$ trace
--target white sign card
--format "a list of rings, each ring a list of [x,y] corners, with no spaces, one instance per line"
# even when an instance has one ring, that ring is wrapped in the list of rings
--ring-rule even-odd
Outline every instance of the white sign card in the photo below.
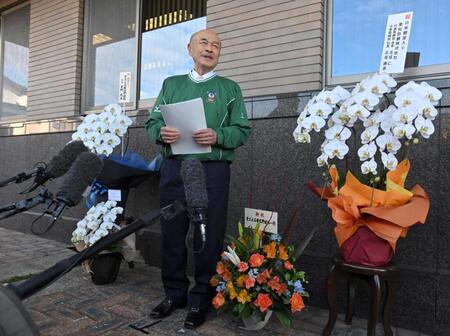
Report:
[[[115,201],[121,201],[121,191],[119,188],[118,190],[114,189],[108,189],[108,200]]]
[[[130,102],[131,100],[131,72],[120,72],[119,87],[119,103],[123,103]]]
[[[276,234],[278,233],[278,214],[277,212],[255,209],[249,208],[245,208],[245,222],[244,226],[248,228],[255,228],[258,222],[261,224],[259,228],[265,232]]]
[[[406,57],[413,16],[413,12],[406,12],[397,14],[389,15],[387,22],[384,42],[379,71],[381,73],[403,73],[404,71]]]

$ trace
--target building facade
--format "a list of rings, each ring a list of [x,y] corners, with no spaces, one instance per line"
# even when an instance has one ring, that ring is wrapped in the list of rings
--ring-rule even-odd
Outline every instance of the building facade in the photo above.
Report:
[[[222,40],[222,53],[217,72],[240,83],[253,130],[249,143],[239,149],[233,164],[229,211],[229,232],[234,233],[246,207],[279,211],[281,232],[293,221],[292,239],[298,242],[317,225],[321,224],[312,241],[297,263],[309,276],[310,305],[326,307],[325,278],[330,266],[330,259],[338,250],[329,209],[306,188],[305,183],[311,180],[320,183],[320,172],[316,164],[318,140],[309,145],[295,144],[292,135],[298,115],[311,97],[326,87],[338,84],[350,87],[370,73],[378,70],[387,14],[414,11],[409,49],[413,52],[407,59],[410,66],[396,79],[401,83],[411,80],[425,80],[443,92],[435,122],[436,132],[430,139],[414,147],[409,181],[422,185],[430,196],[431,207],[426,224],[413,227],[406,238],[400,240],[394,260],[402,269],[402,283],[394,309],[392,324],[430,334],[449,335],[450,323],[447,317],[450,312],[450,229],[447,223],[450,161],[448,132],[450,123],[450,52],[448,43],[450,6],[446,1],[413,2],[345,0],[172,0],[41,0],[19,1],[0,1],[1,20],[0,121],[0,179],[31,168],[36,162],[47,161],[63,147],[84,115],[100,110],[104,105],[118,101],[121,94],[124,107],[135,122],[124,142],[128,148],[150,160],[158,153],[158,147],[148,140],[143,126],[163,79],[170,75],[186,72],[191,66],[185,47],[192,32],[207,27],[217,30]],[[158,207],[157,178],[147,181],[131,192],[126,211],[135,217]],[[68,243],[77,218],[83,217],[86,207],[81,204],[65,211],[65,216],[45,235]],[[138,236],[138,246],[147,261],[154,264],[159,263],[158,227],[152,227]],[[41,214],[36,209],[1,221],[0,226],[28,232],[31,222]],[[17,192],[25,188],[23,184],[0,188],[1,205],[17,201]],[[367,316],[368,305],[366,293],[356,304],[356,315]],[[57,190],[57,180],[47,184],[50,190]],[[344,303],[346,289],[342,284],[340,302]]]

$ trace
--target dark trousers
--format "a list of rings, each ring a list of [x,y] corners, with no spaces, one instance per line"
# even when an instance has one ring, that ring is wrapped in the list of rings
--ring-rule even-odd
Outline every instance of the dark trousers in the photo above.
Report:
[[[203,309],[207,309],[211,306],[211,302],[214,292],[209,282],[215,272],[216,264],[223,249],[223,244],[227,220],[227,213],[230,173],[230,164],[226,162],[218,162],[202,162],[204,168],[208,197],[206,236],[206,243],[204,249],[199,253],[194,253],[195,279],[195,284],[189,292],[188,300],[190,306]],[[162,221],[161,225],[162,243],[162,279],[166,296],[178,301],[186,300],[189,288],[189,281],[186,274],[187,262],[187,251],[185,240],[189,227],[189,219],[187,214],[182,214],[169,221]],[[161,207],[168,205],[177,200],[185,200],[185,193],[183,183],[180,176],[181,161],[174,159],[164,159],[160,169],[161,176],[160,181],[160,203]],[[201,246],[201,239],[198,228],[194,229],[194,249],[199,250]]]

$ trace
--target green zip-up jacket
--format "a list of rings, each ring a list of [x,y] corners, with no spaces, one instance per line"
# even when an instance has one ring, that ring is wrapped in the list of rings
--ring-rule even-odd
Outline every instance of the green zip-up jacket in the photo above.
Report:
[[[205,80],[199,81],[195,80],[190,74],[170,77],[164,80],[161,90],[145,126],[149,136],[155,143],[163,145],[161,153],[166,157],[175,157],[181,159],[198,159],[202,161],[232,161],[234,157],[234,149],[244,144],[247,140],[251,132],[241,91],[237,83],[231,80],[215,75]],[[201,97],[203,101],[207,127],[215,130],[217,134],[217,140],[216,144],[212,146],[212,152],[199,154],[177,155],[173,155],[169,145],[161,142],[160,131],[161,127],[165,125],[162,115],[159,108],[159,104],[172,104]]]

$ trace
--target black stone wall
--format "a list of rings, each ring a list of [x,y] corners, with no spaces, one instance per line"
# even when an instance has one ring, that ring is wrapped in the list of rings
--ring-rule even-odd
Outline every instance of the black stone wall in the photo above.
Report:
[[[299,267],[307,272],[309,280],[307,288],[310,294],[309,305],[326,307],[325,280],[330,264],[329,259],[338,251],[329,209],[304,186],[309,179],[320,184],[320,169],[315,165],[321,138],[314,136],[310,145],[294,144],[292,133],[296,126],[296,119],[313,93],[301,93],[296,95],[284,95],[247,100],[247,107],[253,130],[250,140],[245,146],[237,150],[237,160],[233,163],[228,222],[228,233],[235,234],[237,221],[243,218],[243,210],[245,206],[279,211],[280,233],[284,230],[289,222],[294,222],[290,236],[293,242],[299,242],[315,225],[320,225],[319,229],[308,248],[298,261]],[[426,224],[413,227],[406,238],[399,241],[394,260],[402,269],[402,283],[394,309],[392,322],[396,326],[418,330],[428,334],[450,335],[450,226],[448,222],[450,215],[450,153],[449,149],[450,107],[450,80],[438,80],[428,82],[440,88],[443,93],[439,114],[435,122],[436,132],[428,141],[423,141],[411,150],[412,168],[407,180],[408,187],[417,183],[423,186],[430,196],[431,206]],[[36,161],[46,161],[56,154],[70,138],[70,133],[46,134],[9,137],[0,137],[0,180],[30,168]],[[157,179],[153,178],[131,191],[126,211],[130,215],[137,216],[158,207]],[[138,236],[137,245],[147,262],[159,265],[159,227],[149,227]],[[69,244],[71,232],[75,226],[75,220],[84,216],[86,209],[84,203],[67,211],[63,214],[74,219],[59,221],[46,236]],[[130,129],[129,149],[135,151],[150,160],[157,154],[158,148],[149,141],[142,126]],[[30,222],[37,217],[33,214],[21,214],[0,222],[2,226],[29,233]],[[15,185],[0,189],[0,206],[17,201],[19,186]],[[356,305],[356,315],[368,316],[368,287],[358,289],[359,299]],[[346,287],[340,284],[340,305],[344,312]],[[145,116],[144,110],[137,119],[137,125],[143,124]],[[56,191],[58,180],[48,184],[49,190]]]

